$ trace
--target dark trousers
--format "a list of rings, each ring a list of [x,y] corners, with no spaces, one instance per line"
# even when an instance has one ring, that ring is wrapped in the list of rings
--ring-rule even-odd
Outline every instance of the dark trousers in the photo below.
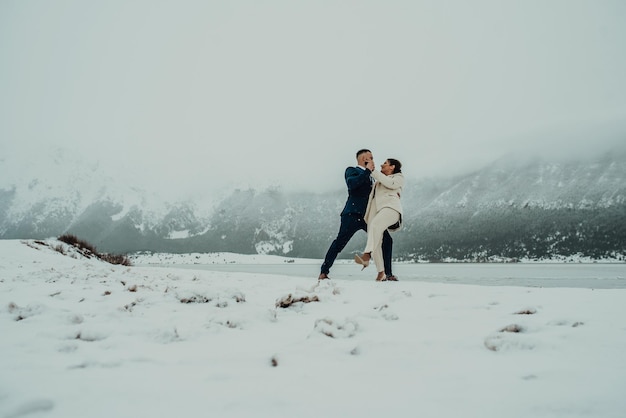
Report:
[[[321,267],[321,273],[328,274],[338,255],[345,247],[356,232],[360,230],[367,231],[367,225],[362,217],[357,216],[350,214],[341,216],[340,228],[337,237],[331,244],[327,252],[323,263]],[[385,275],[392,275],[392,251],[393,241],[388,231],[385,231],[383,235],[382,248]]]

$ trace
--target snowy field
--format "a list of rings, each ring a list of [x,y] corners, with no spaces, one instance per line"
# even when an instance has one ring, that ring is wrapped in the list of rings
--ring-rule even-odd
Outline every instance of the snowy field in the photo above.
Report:
[[[167,417],[192,416],[239,417],[533,417],[623,417],[626,410],[626,289],[560,288],[468,285],[407,280],[377,283],[365,277],[324,281],[299,276],[144,266],[123,267],[81,257],[65,246],[65,256],[51,248],[62,244],[48,240],[48,246],[29,241],[0,241],[0,417]],[[254,263],[276,264],[276,260],[258,256]],[[306,261],[290,260],[284,264],[297,264]]]
[[[392,271],[403,281],[415,281],[441,283],[543,287],[559,287],[601,289],[626,289],[626,265],[625,261],[597,262],[573,258],[569,261],[504,263],[430,263],[394,262]],[[323,260],[313,259],[297,259],[274,256],[244,255],[229,253],[197,254],[158,254],[136,254],[131,257],[134,265],[170,267],[199,270],[207,270],[228,273],[240,272],[309,278],[317,278]],[[331,278],[346,280],[372,280],[376,274],[371,268],[361,272],[353,261],[343,259],[336,261],[331,271]]]

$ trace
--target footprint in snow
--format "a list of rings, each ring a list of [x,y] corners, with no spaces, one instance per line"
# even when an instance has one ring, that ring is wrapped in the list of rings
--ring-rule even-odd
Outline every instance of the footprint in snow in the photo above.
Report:
[[[376,312],[378,312],[381,317],[386,320],[390,321],[394,321],[399,319],[399,317],[393,311],[389,309],[389,305],[385,304],[382,305],[374,308]]]
[[[515,349],[521,349],[526,350],[533,349],[535,345],[519,334],[523,334],[527,331],[525,327],[514,323],[501,328],[498,332],[487,337],[484,341],[484,346],[491,351],[505,351]]]
[[[41,313],[42,309],[40,306],[33,306],[21,307],[11,301],[8,306],[8,312],[13,315],[15,321],[21,321],[30,317]]]
[[[332,338],[350,338],[356,335],[359,327],[357,322],[349,319],[342,321],[337,321],[330,318],[325,318],[316,320],[314,327],[314,331]]]
[[[584,325],[584,322],[579,321],[561,320],[556,320],[548,322],[548,325],[555,326],[570,326],[574,328],[580,327],[580,326]]]

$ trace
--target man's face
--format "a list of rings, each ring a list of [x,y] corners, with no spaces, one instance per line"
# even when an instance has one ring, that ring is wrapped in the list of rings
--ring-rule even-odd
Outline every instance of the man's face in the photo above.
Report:
[[[373,156],[371,152],[367,152],[362,154],[359,156],[359,165],[364,166],[366,165],[366,162],[371,161],[373,160]]]

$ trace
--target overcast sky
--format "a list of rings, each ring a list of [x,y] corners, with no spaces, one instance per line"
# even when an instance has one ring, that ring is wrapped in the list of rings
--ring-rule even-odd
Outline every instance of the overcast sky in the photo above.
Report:
[[[67,0],[0,0],[0,139],[4,153],[39,152],[47,143],[73,149],[91,159],[100,158],[106,167],[137,166],[144,177],[167,188],[279,185],[314,190],[342,188],[344,167],[354,164],[356,150],[365,146],[373,151],[377,165],[389,157],[400,158],[409,177],[453,173],[476,168],[510,152],[564,149],[582,152],[597,148],[598,137],[626,140],[626,2],[606,0],[313,1]]]

